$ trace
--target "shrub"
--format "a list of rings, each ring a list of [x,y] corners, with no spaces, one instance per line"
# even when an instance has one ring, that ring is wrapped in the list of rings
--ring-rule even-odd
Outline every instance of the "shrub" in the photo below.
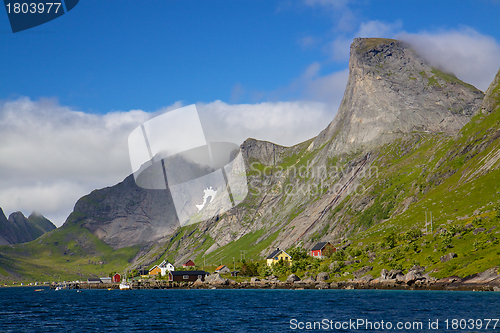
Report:
[[[271,275],[272,274],[272,270],[270,266],[264,265],[259,268],[259,276],[266,277]]]
[[[412,242],[422,237],[423,234],[421,230],[417,228],[413,228],[404,233],[402,237],[403,239],[404,240],[408,242]]]
[[[384,241],[387,246],[391,249],[395,247],[397,242],[397,236],[395,232],[393,231],[384,237]]]
[[[322,263],[322,265],[321,263],[318,269],[319,272],[327,272],[329,271],[329,267],[327,266],[330,266],[326,263]]]
[[[295,273],[300,270],[306,270],[307,266],[308,265],[307,260],[303,259],[298,261],[293,261],[292,265],[290,269],[292,273]]]
[[[346,258],[346,254],[345,250],[337,250],[331,257],[333,260],[338,261],[344,261]]]
[[[273,273],[277,274],[278,275],[285,275],[288,271],[289,269],[288,264],[285,264],[282,258],[279,261],[271,266]]]
[[[258,263],[250,262],[247,263],[244,259],[243,261],[243,265],[240,271],[240,274],[244,276],[255,276],[259,275],[259,265]]]
[[[292,258],[293,261],[298,261],[302,259],[306,259],[310,256],[308,256],[308,251],[304,249],[301,247],[297,247],[295,248],[289,249],[287,252]]]
[[[361,248],[357,247],[352,247],[348,250],[350,255],[354,257],[361,256],[363,254],[363,250]]]

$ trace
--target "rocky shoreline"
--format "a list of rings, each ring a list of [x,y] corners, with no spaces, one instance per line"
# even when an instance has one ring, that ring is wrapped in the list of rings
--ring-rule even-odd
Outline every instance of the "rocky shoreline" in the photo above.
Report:
[[[396,290],[445,290],[468,291],[500,291],[500,277],[497,273],[497,266],[480,273],[462,278],[455,276],[439,279],[431,277],[427,274],[423,274],[424,268],[420,266],[414,266],[404,275],[401,270],[394,270],[388,271],[384,269],[379,277],[373,278],[370,274],[344,281],[330,281],[329,273],[320,273],[316,275],[307,275],[303,280],[294,274],[289,275],[286,281],[280,281],[277,276],[272,275],[264,279],[253,277],[248,281],[239,282],[222,276],[217,273],[206,277],[205,282],[200,279],[194,282],[173,282],[160,280],[135,282],[131,284],[131,289],[250,289],[290,289],[294,290],[301,289],[373,289]],[[119,284],[76,284],[68,288],[81,289],[119,289]],[[369,266],[361,269],[368,270]]]

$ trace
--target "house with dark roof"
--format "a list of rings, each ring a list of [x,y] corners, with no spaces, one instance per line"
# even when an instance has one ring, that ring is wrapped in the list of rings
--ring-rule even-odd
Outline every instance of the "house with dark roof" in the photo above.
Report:
[[[324,256],[324,251],[328,248],[331,252],[335,252],[336,250],[336,248],[329,242],[318,242],[311,250],[310,255],[314,257],[323,258]]]
[[[266,259],[267,263],[267,267],[277,263],[281,260],[288,265],[292,265],[292,257],[287,253],[283,250],[276,248]]]
[[[202,271],[171,271],[168,273],[169,279],[169,281],[188,282],[192,282],[198,280],[196,279],[201,279],[203,282],[207,273],[208,272]]]

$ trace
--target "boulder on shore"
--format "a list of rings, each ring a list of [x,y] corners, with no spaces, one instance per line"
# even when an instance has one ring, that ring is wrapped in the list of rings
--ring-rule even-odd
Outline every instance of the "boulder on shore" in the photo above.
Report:
[[[217,272],[216,274],[213,274],[205,278],[205,280],[208,284],[213,285],[226,285],[228,281],[220,276]]]
[[[329,289],[329,284],[323,281],[320,282],[316,284],[316,289]]]
[[[286,281],[289,283],[294,283],[296,281],[300,281],[300,279],[297,275],[293,274],[291,274],[288,276]]]
[[[316,277],[316,281],[325,281],[329,279],[330,277],[328,273],[326,272],[320,272],[322,273],[318,273],[318,275]]]
[[[193,284],[192,286],[195,287],[201,287],[205,285],[203,281],[202,282],[201,278],[198,278]]]

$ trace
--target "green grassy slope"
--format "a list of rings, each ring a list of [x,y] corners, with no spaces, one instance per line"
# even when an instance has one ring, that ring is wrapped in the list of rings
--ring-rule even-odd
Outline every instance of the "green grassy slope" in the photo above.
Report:
[[[138,247],[123,248],[116,251],[99,240],[86,229],[78,226],[57,229],[45,235],[34,241],[27,243],[0,247],[0,281],[46,281],[86,279],[92,276],[106,276],[113,271],[122,272],[139,251]]]

